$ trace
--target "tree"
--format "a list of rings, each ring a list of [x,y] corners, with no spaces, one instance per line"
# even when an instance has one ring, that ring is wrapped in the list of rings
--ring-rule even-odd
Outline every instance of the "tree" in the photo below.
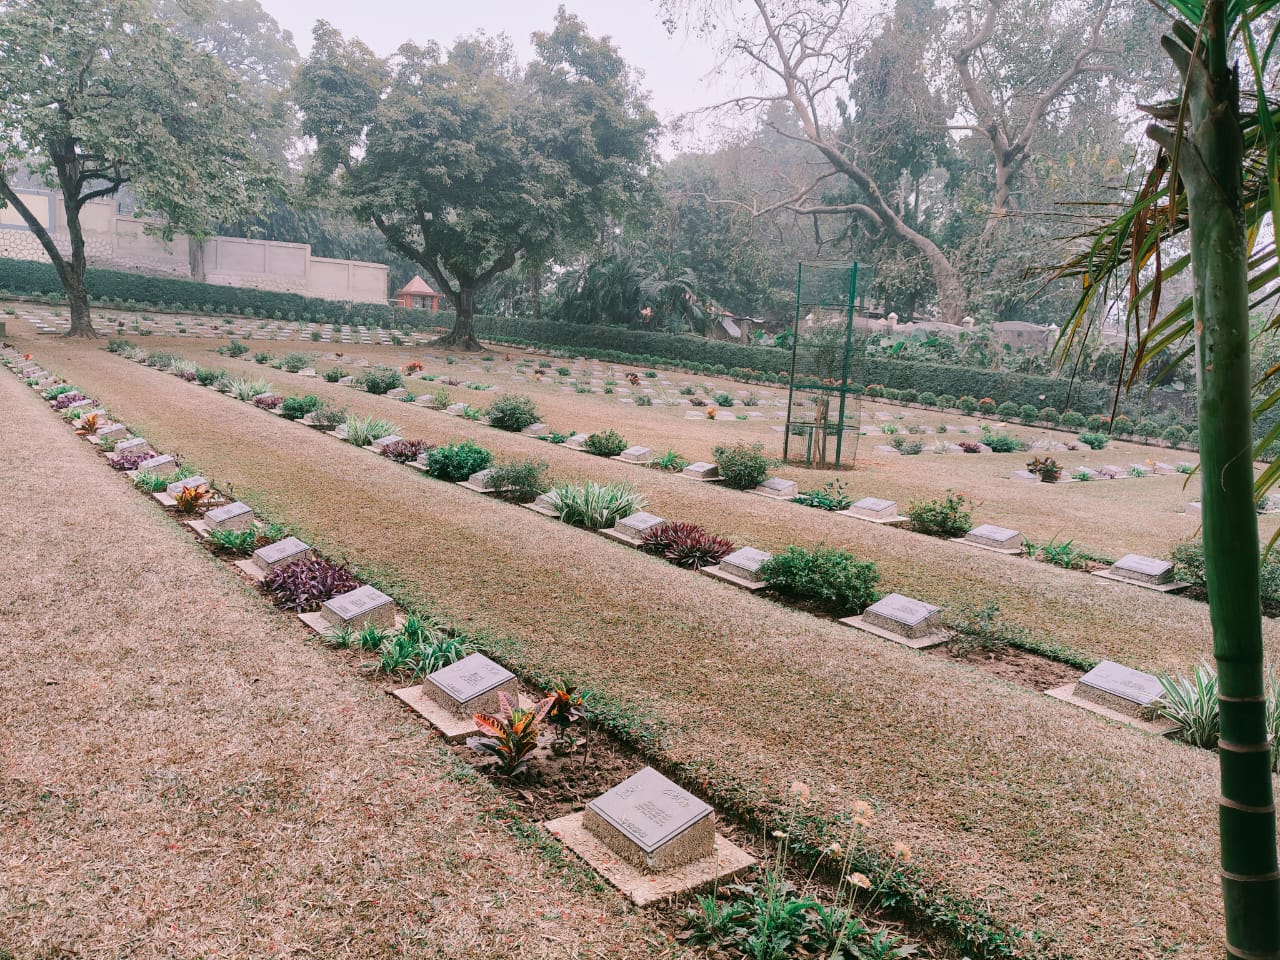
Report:
[[[0,125],[8,132],[0,142],[0,201],[16,210],[49,255],[67,294],[71,316],[70,336],[94,336],[85,284],[86,253],[80,213],[91,200],[113,197],[127,185],[140,213],[159,216],[166,239],[179,230],[201,237],[215,219],[233,216],[258,204],[276,179],[260,148],[259,136],[267,124],[253,97],[246,97],[238,79],[210,55],[197,50],[155,18],[146,0],[8,0],[0,3]],[[58,193],[70,243],[66,253],[56,246],[48,228],[14,190],[16,179],[30,173]]]
[[[1221,0],[1164,0],[1175,21],[1161,43],[1182,79],[1180,97],[1150,110],[1159,122],[1147,128],[1159,149],[1142,190],[1130,206],[1100,228],[1090,249],[1065,271],[1082,275],[1085,288],[1072,325],[1064,331],[1063,351],[1087,333],[1091,302],[1117,281],[1128,283],[1131,294],[1128,383],[1136,383],[1144,369],[1194,354],[1197,365],[1206,581],[1219,683],[1220,846],[1227,957],[1280,957],[1280,887],[1262,630],[1255,497],[1274,485],[1280,469],[1272,463],[1255,482],[1252,421],[1280,400],[1275,367],[1261,377],[1257,406],[1251,403],[1250,295],[1263,302],[1276,296],[1277,249],[1270,234],[1280,212],[1280,142],[1275,123],[1278,110],[1268,88],[1276,39],[1275,0],[1238,3]],[[1162,284],[1190,270],[1193,295],[1161,316],[1159,307]],[[1233,58],[1245,56],[1252,88],[1247,108],[1242,106],[1239,69]],[[1166,261],[1161,251],[1187,240],[1190,248]],[[1278,426],[1258,442],[1261,450],[1280,433]]]
[[[423,267],[456,308],[455,325],[440,343],[472,350],[481,349],[472,332],[476,292],[524,260],[536,265],[595,238],[605,218],[625,210],[647,174],[656,120],[615,48],[606,40],[589,37],[582,22],[560,10],[552,32],[534,34],[535,59],[521,72],[506,41],[480,37],[459,41],[452,49],[404,44],[390,61],[380,60],[358,41],[347,42],[323,21],[315,27],[313,52],[300,69],[294,95],[303,115],[303,131],[317,142],[309,165],[312,188],[335,187],[357,212],[381,231],[392,250]]]

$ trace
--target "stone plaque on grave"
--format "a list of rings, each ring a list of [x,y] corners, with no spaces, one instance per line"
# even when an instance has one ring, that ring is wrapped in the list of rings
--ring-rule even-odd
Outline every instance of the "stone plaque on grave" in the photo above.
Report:
[[[291,536],[256,550],[252,557],[253,562],[262,572],[266,573],[295,561],[312,558],[311,548],[298,538]]]
[[[1170,561],[1133,554],[1129,554],[1114,563],[1109,572],[1118,577],[1150,584],[1165,584],[1171,582],[1173,577],[1173,565]]]
[[[93,405],[93,401],[87,397],[73,402],[68,405],[67,409],[76,409]]]
[[[862,516],[874,519],[886,519],[895,517],[897,513],[897,502],[871,497],[866,497],[857,501],[849,507],[849,512],[858,516]]]
[[[585,444],[590,435],[583,433],[575,433],[565,440],[564,446],[568,448],[581,451],[586,449]]]
[[[771,553],[751,547],[743,547],[731,553],[721,560],[719,566],[721,572],[754,583],[763,583],[763,578],[759,572],[762,565],[772,557]]]
[[[389,629],[395,626],[395,604],[390,597],[370,585],[364,585],[356,589],[332,598],[322,604],[321,614],[329,623],[360,629],[371,623]]]
[[[626,449],[619,455],[618,459],[625,462],[640,464],[646,464],[654,459],[652,449],[642,446],[631,446]]]
[[[705,480],[718,478],[718,467],[713,463],[700,461],[687,465],[682,472],[683,475],[701,480]]]
[[[638,540],[650,529],[658,526],[665,522],[662,518],[644,511],[640,511],[617,521],[616,527],[619,531],[632,538]]]
[[[547,424],[541,422],[537,422],[529,426],[520,431],[524,435],[539,437],[548,435],[551,431]]]
[[[469,718],[476,713],[496,713],[499,708],[498,693],[503,692],[514,702],[518,696],[518,685],[515,675],[482,654],[475,653],[426,677],[423,686],[423,694],[455,716]]]
[[[1135,670],[1109,660],[1104,660],[1078,680],[1074,689],[1075,696],[1139,719],[1150,718],[1154,710],[1155,703],[1164,693],[1159,681],[1155,676]]]
[[[624,861],[648,874],[670,870],[711,856],[715,848],[715,815],[711,807],[650,767],[645,768],[589,803],[584,812],[583,824],[587,830]]]
[[[408,389],[401,387],[387,391],[385,395],[390,399],[405,399],[408,395]]]
[[[466,403],[454,403],[449,405],[444,409],[447,414],[458,416],[463,414],[467,407]]]
[[[114,451],[117,455],[121,455],[131,453],[140,453],[149,449],[148,442],[145,438],[138,437],[120,441],[117,443]]]
[[[137,470],[160,474],[168,473],[171,474],[178,467],[175,458],[170,455],[159,455],[143,461],[138,465]]]
[[[123,424],[113,423],[100,426],[96,431],[96,436],[101,439],[106,440],[116,440],[125,438],[127,435],[127,431]]]
[[[176,496],[181,490],[191,488],[208,487],[209,481],[203,477],[198,475],[179,480],[169,484],[165,489],[169,496]]]
[[[941,611],[939,607],[895,593],[891,593],[866,609],[862,615],[864,621],[885,630],[910,639],[918,639],[934,632],[937,628]]]
[[[468,478],[467,484],[472,487],[482,490],[489,491],[494,489],[492,481],[492,477],[495,471],[494,468],[488,468],[471,474]]]
[[[1001,549],[1010,549],[1018,546],[1019,531],[988,524],[984,524],[972,529],[965,535],[964,539],[985,546]]]
[[[755,492],[768,496],[780,499],[790,499],[798,495],[798,484],[794,481],[776,477],[769,477],[761,484],[755,488]]]
[[[393,433],[378,439],[371,442],[370,446],[376,452],[380,452],[388,445],[402,440],[403,438],[398,435]]]
[[[252,510],[248,505],[237,501],[211,510],[205,514],[204,520],[210,530],[224,530],[241,531],[249,529],[252,525],[254,517]]]

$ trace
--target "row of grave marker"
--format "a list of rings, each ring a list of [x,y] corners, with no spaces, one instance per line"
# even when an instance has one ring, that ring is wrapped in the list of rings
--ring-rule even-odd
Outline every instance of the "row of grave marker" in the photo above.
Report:
[[[1048,693],[1082,707],[1148,729],[1170,732],[1171,728],[1151,724],[1152,708],[1159,689],[1158,679],[1105,659],[1081,680]],[[838,621],[844,624],[915,649],[924,649],[947,642],[941,623],[942,607],[892,592],[856,616]],[[1187,586],[1173,580],[1173,564],[1168,561],[1129,553],[1096,576],[1163,592],[1175,592]],[[766,586],[759,570],[771,555],[754,547],[742,547],[725,557],[718,565],[701,569],[700,573],[754,592]],[[1096,696],[1078,696],[1075,688],[1082,683],[1087,693],[1091,681],[1117,676],[1117,672],[1143,679],[1141,683],[1129,683],[1127,689],[1158,691],[1141,704],[1116,695],[1134,709],[1128,712],[1102,707]],[[1018,532],[986,523],[970,531],[956,542],[1008,554],[1021,553],[1021,546],[1011,546],[1019,537]],[[868,497],[859,501],[841,514],[886,525],[900,525],[908,519],[897,514],[897,502]],[[623,519],[603,535],[635,547],[644,530],[664,520],[644,512]],[[702,462],[688,465],[681,475],[700,482],[719,481],[717,465]],[[481,470],[459,485],[484,494],[497,493],[491,482],[492,470]],[[650,448],[632,446],[614,459],[643,466],[654,459]],[[789,481],[772,477],[774,484],[752,491],[777,499],[787,499]],[[559,517],[543,495],[528,506],[537,513]],[[575,434],[564,443],[571,449],[585,449],[586,434]],[[379,453],[382,446],[400,438],[394,434],[370,445],[372,452]],[[524,432],[534,435],[542,425],[536,424]]]
[[[544,824],[545,828],[560,839],[639,905],[646,905],[679,892],[725,881],[754,865],[756,859],[716,831],[715,809],[648,765],[587,804],[583,810]],[[480,652],[471,654],[425,677],[422,684],[390,692],[433,725],[446,740],[455,743],[479,731],[472,718],[478,713],[498,713],[500,693],[531,706],[520,694],[516,675]],[[343,627],[358,630],[372,623],[387,630],[397,626],[397,609],[393,599],[369,584],[325,600],[319,611],[299,614],[300,619],[319,634]],[[256,549],[251,557],[234,565],[258,583],[276,569],[316,556],[311,546],[293,535]],[[216,530],[247,531],[258,524],[252,508],[242,502],[222,502],[188,524],[204,538]],[[155,498],[167,507],[175,504],[174,498],[183,488],[214,487],[206,477],[195,476],[174,480]],[[47,373],[29,360],[14,370],[24,378]],[[156,468],[176,472],[178,464],[170,455],[151,458]],[[22,359],[13,348],[3,348],[0,357],[7,367]],[[42,390],[62,383],[51,375],[41,376]]]

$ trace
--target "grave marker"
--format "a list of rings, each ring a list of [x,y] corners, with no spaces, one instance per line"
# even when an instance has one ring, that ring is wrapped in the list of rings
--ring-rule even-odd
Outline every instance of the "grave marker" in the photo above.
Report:
[[[946,638],[941,631],[941,608],[897,593],[891,593],[865,609],[861,615],[842,619],[841,623],[856,627],[916,649],[922,649],[944,643]]]
[[[658,873],[710,857],[715,850],[715,815],[711,807],[650,767],[645,768],[589,803],[584,812],[583,823],[587,830],[624,861],[648,873]]]
[[[642,465],[646,465],[652,462],[654,458],[653,452],[650,448],[642,446],[631,446],[626,449],[614,459],[624,462]]]
[[[688,465],[683,470],[680,475],[697,481],[708,482],[720,480],[717,464],[700,461]]]
[[[204,522],[210,530],[220,530],[243,531],[248,529],[253,525],[254,516],[251,508],[247,505],[237,501],[209,511],[204,515]]]
[[[1022,549],[1019,531],[988,524],[984,524],[970,530],[960,540],[977,546],[1010,554],[1020,553]]]
[[[1155,676],[1130,668],[1109,660],[1104,660],[1075,682],[1074,696],[1140,719],[1150,719],[1153,714],[1155,702],[1163,695],[1163,689]]]
[[[208,479],[198,475],[176,481],[167,485],[165,492],[171,497],[176,496],[181,490],[191,488],[208,487],[210,483]]]
[[[326,626],[344,626],[359,630],[371,623],[387,629],[394,628],[396,611],[394,600],[370,585],[364,585],[356,589],[332,598],[322,604],[320,615]]]
[[[311,548],[297,537],[289,536],[275,543],[264,546],[255,551],[250,561],[261,573],[266,574],[273,570],[298,560],[310,559],[313,555]]]
[[[503,692],[514,701],[518,696],[518,685],[515,675],[482,654],[474,653],[427,676],[423,685],[423,694],[455,717],[469,718],[476,713],[496,713],[499,709],[498,693]]]
[[[613,528],[601,531],[608,538],[634,546],[638,546],[641,542],[645,533],[650,529],[665,523],[665,519],[644,511],[639,511],[617,521]]]
[[[798,483],[794,481],[776,477],[769,477],[752,491],[758,494],[776,499],[789,500],[799,495]]]
[[[702,568],[700,572],[712,577],[753,591],[762,589],[766,584],[759,568],[773,556],[768,552],[749,547],[742,547],[724,557],[717,566]]]

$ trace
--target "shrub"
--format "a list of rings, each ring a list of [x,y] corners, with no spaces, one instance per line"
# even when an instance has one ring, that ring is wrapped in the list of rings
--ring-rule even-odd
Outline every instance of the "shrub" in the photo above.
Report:
[[[614,526],[618,520],[644,509],[648,500],[630,483],[608,483],[602,484],[589,482],[582,485],[557,484],[548,494],[553,508],[557,510],[562,521],[591,530],[598,530]]]
[[[1040,417],[1040,412],[1034,405],[1028,404],[1024,404],[1018,408],[1018,418],[1025,423],[1030,423],[1035,421]]]
[[[324,559],[314,558],[295,561],[270,572],[264,580],[264,587],[280,607],[293,612],[308,612],[318,610],[323,602],[335,596],[358,588],[360,584],[346,565],[334,563]]]
[[[670,521],[648,529],[642,537],[640,548],[647,553],[657,555],[682,568],[695,570],[716,564],[734,550],[734,545],[728,540],[709,533],[696,524]]]
[[[978,408],[978,401],[972,397],[968,396],[961,396],[957,402],[957,406],[966,414],[973,414]]]
[[[218,348],[218,352],[229,357],[234,358],[240,357],[249,352],[249,348],[239,341],[233,338],[227,346]]]
[[[325,371],[322,375],[324,380],[331,383],[336,383],[347,376],[345,369],[340,367],[333,367]]]
[[[271,391],[271,385],[263,380],[253,380],[242,378],[238,378],[227,381],[226,392],[237,400],[250,401],[260,395]]]
[[[253,358],[255,363],[260,364],[267,364],[271,359],[270,354],[263,352],[256,352]]]
[[[1139,421],[1134,429],[1134,433],[1139,436],[1145,438],[1153,438],[1160,435],[1161,429],[1159,425],[1156,421],[1148,419],[1144,419]]]
[[[109,462],[112,468],[118,471],[129,471],[136,470],[141,463],[152,456],[150,453],[126,453],[118,456]]]
[[[954,408],[957,402],[957,398],[950,394],[939,394],[937,398],[937,406],[945,408]]]
[[[285,399],[281,405],[282,416],[289,420],[298,420],[305,416],[318,410],[322,405],[322,401],[314,395],[307,395],[299,397],[290,397]]]
[[[348,417],[346,408],[332,408],[323,406],[312,412],[312,421],[316,427],[321,429],[332,430],[345,423]]]
[[[635,397],[635,406],[648,407],[652,406],[652,398],[648,395],[642,394]]]
[[[373,368],[361,377],[360,381],[368,393],[378,395],[385,394],[390,391],[401,387],[403,383],[402,377],[398,370],[382,366]]]
[[[305,368],[309,366],[310,361],[306,355],[299,353],[291,353],[282,358],[280,364],[282,369],[291,373],[297,373]]]
[[[1028,470],[1039,477],[1042,482],[1055,483],[1061,478],[1062,466],[1052,457],[1036,457],[1026,465]]]
[[[224,376],[223,371],[209,368],[198,368],[195,373],[196,382],[202,386],[210,386],[214,384]]]
[[[494,400],[487,410],[490,425],[496,428],[513,432],[519,432],[538,422],[539,418],[533,400],[527,396],[515,394],[506,394]]]
[[[1075,411],[1067,411],[1061,415],[1060,421],[1063,426],[1074,429],[1078,429],[1086,425],[1086,418],[1081,414]]]
[[[900,454],[906,456],[920,455],[924,449],[924,444],[920,441],[913,441],[901,436],[896,436],[890,442],[892,447]]]
[[[918,395],[918,402],[927,406],[937,406],[939,401],[937,395],[930,391],[924,391]]]
[[[913,389],[904,389],[899,392],[898,400],[899,399],[904,402],[913,403],[917,402],[919,396],[917,391]]]
[[[273,395],[268,396],[262,395],[254,398],[253,403],[260,408],[266,410],[273,410],[283,405],[283,398]]]
[[[827,511],[838,511],[848,509],[853,502],[851,497],[846,494],[843,484],[837,480],[832,480],[820,488],[802,492],[797,496],[792,498],[792,502]]]
[[[475,714],[473,719],[478,729],[489,736],[472,736],[465,741],[471,749],[495,758],[494,771],[501,777],[518,778],[527,772],[529,759],[538,746],[542,723],[553,702],[551,698],[543,699],[532,709],[519,708],[515,699],[500,691],[498,695],[500,708],[498,714]]]
[[[382,418],[367,416],[350,415],[345,422],[345,437],[346,441],[360,447],[368,446],[374,441],[398,432],[398,428],[389,421]]]
[[[1126,415],[1120,414],[1113,419],[1111,425],[1111,431],[1113,434],[1126,435],[1132,434],[1134,427],[1134,421]]]
[[[913,530],[931,536],[953,539],[964,536],[973,526],[971,514],[968,512],[969,502],[964,496],[949,492],[944,499],[912,502],[906,512]]]
[[[878,598],[876,587],[880,579],[874,563],[859,561],[849,552],[830,548],[817,548],[811,550],[791,545],[780,554],[775,554],[761,566],[760,573],[769,587],[783,595],[812,602],[825,612],[834,616],[845,616],[859,613]]]
[[[629,446],[628,442],[612,429],[591,434],[584,443],[586,451],[598,456],[610,457],[619,455]]]
[[[1192,745],[1207,749],[1218,747],[1220,717],[1218,695],[1218,679],[1214,669],[1204,664],[1195,666],[1191,677],[1157,674],[1163,693],[1158,702],[1157,714],[1177,724],[1179,736]]]
[[[1109,439],[1107,435],[1101,433],[1085,432],[1080,434],[1078,439],[1092,450],[1102,450],[1108,445]]]
[[[510,503],[527,503],[532,501],[548,489],[549,485],[546,474],[549,466],[544,462],[527,459],[504,462],[493,468],[490,481],[497,497]]]
[[[1175,445],[1180,444],[1186,441],[1188,437],[1188,431],[1181,426],[1176,424],[1168,427],[1161,434],[1161,439],[1171,444]]]
[[[760,485],[767,478],[769,461],[763,453],[763,444],[739,442],[729,446],[720,445],[713,448],[713,458],[726,485],[733,489],[748,490]]]
[[[988,430],[984,430],[983,443],[996,453],[1018,452],[1026,449],[1026,443],[1019,438],[1006,433],[993,433]]]
[[[381,447],[380,454],[385,457],[399,463],[407,463],[418,460],[429,445],[424,441],[418,440],[396,440]]]
[[[489,467],[492,461],[492,453],[468,440],[457,443],[434,447],[427,455],[426,462],[427,473],[434,478],[455,482],[464,481],[473,474]]]
[[[1002,418],[1009,419],[1016,418],[1019,414],[1019,406],[1011,401],[1005,401],[997,406],[995,411],[996,415]]]
[[[1207,596],[1203,541],[1195,540],[1178,544],[1170,554],[1175,566],[1175,579],[1191,584],[1191,593]],[[1270,615],[1280,611],[1280,550],[1264,553],[1260,561],[1260,592],[1263,607]]]
[[[1088,431],[1097,432],[1109,426],[1109,419],[1097,413],[1086,418],[1085,425]]]
[[[997,409],[995,402],[989,398],[983,398],[977,402],[977,408],[979,412],[986,414],[994,414]]]
[[[675,450],[668,450],[662,455],[656,458],[651,465],[655,468],[669,472],[679,472],[689,465],[690,461]]]
[[[1039,412],[1039,420],[1053,424],[1058,424],[1061,418],[1059,413],[1055,407],[1044,407]]]

